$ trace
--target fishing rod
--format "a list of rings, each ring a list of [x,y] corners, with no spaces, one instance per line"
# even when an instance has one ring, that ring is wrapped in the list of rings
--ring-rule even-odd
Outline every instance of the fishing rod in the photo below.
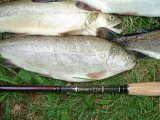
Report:
[[[0,92],[6,91],[10,91],[15,92],[15,91],[20,92],[50,92],[65,93],[69,92],[82,93],[128,93],[130,95],[150,96],[160,96],[160,82],[145,82],[143,83],[134,83],[126,85],[119,85],[101,86],[0,86]]]

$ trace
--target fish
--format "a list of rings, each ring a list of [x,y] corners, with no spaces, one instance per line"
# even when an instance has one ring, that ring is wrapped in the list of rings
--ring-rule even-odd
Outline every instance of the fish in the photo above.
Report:
[[[90,11],[95,10],[100,11],[104,13],[112,13],[124,15],[144,16],[147,17],[160,17],[160,0],[153,0],[155,1],[147,0],[76,0],[76,6],[82,9],[84,9]]]
[[[0,32],[6,32],[22,34],[27,35],[44,35],[57,36],[78,35],[83,35],[98,36],[97,34],[100,28],[106,29],[107,28],[117,33],[121,33],[123,29],[114,28],[121,23],[121,19],[117,16],[116,15],[106,14],[96,11],[88,11],[77,8],[74,1],[51,2],[47,3],[39,3],[30,1],[26,0],[28,1],[18,1],[6,3],[0,5]]]
[[[18,37],[14,37],[3,40],[0,41],[0,54],[3,59],[7,60],[7,63],[11,63],[20,68],[24,69],[28,71],[35,72],[45,76],[61,80],[72,82],[88,82],[96,80],[102,80],[128,70],[132,69],[136,64],[136,60],[135,55],[127,51],[118,45],[107,40],[99,37],[89,36],[58,36],[60,37],[52,36],[20,36]]]
[[[6,2],[10,2],[7,0],[0,0],[0,4]]]
[[[115,33],[112,31],[108,30],[108,33],[106,34],[106,38],[112,42],[116,42],[117,43],[126,49],[132,51],[138,52],[148,56],[156,59],[160,59],[160,29],[158,28],[159,29],[150,30],[146,30],[149,32],[137,33],[125,35],[119,35]]]

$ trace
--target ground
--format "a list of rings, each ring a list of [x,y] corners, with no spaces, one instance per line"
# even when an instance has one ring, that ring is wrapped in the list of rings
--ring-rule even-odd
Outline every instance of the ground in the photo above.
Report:
[[[148,97],[130,96],[126,94],[81,94],[69,93],[65,94],[47,93],[22,93],[4,92],[0,94],[0,120],[10,119],[17,120],[43,120],[47,119],[52,120],[69,120],[73,119],[77,120],[102,120],[111,119],[115,120],[120,119],[133,120],[131,119],[159,120],[160,116],[160,97]],[[160,61],[152,58],[148,58],[146,59],[139,59],[136,67],[129,71],[123,73],[102,81],[89,83],[70,83],[66,82],[43,77],[35,73],[33,73],[23,70],[18,71],[14,69],[5,68],[1,63],[0,68],[0,84],[3,85],[98,85],[123,84],[152,81],[160,81]],[[151,29],[160,27],[160,19],[158,18],[132,17],[122,16],[123,23],[122,25],[124,30],[124,34],[133,33],[140,29]],[[2,64],[3,59],[0,59]]]

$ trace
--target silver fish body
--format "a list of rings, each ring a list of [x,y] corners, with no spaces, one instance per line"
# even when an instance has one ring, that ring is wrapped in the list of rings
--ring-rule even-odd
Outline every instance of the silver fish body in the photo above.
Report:
[[[155,30],[145,33],[140,34],[128,35],[120,37],[114,38],[114,37],[109,40],[114,41],[120,44],[126,48],[128,50],[135,51],[141,53],[142,53],[151,57],[158,59],[160,59],[160,30]]]
[[[33,35],[51,35],[55,36],[66,35],[87,35],[96,36],[99,28],[107,28],[112,30],[116,32],[117,33],[121,33],[121,31],[123,30],[114,28],[117,25],[122,21],[116,16],[102,13],[98,12],[92,12],[83,10],[76,7],[74,1],[53,2],[45,3],[39,3],[28,1],[15,1],[17,2],[12,2],[0,5],[0,32],[4,32],[21,33]]]
[[[83,9],[85,9],[86,5],[88,5],[88,7],[93,7],[95,9],[102,11],[104,13],[114,13],[126,15],[144,16],[151,17],[160,17],[160,0],[153,0],[155,1],[147,0],[75,0],[82,3],[76,4]],[[85,3],[84,5],[82,4]]]
[[[121,47],[116,44],[101,38],[89,36],[71,36],[65,37],[33,36],[27,36],[25,37],[15,37],[8,39],[0,41],[0,53],[4,59],[8,60],[12,63],[19,67],[29,71],[35,72],[58,79],[63,80],[74,82],[84,82],[104,79],[120,73],[129,70],[134,67],[136,63],[135,56],[129,53]]]
[[[0,5],[2,3],[9,2],[9,0],[0,0]]]

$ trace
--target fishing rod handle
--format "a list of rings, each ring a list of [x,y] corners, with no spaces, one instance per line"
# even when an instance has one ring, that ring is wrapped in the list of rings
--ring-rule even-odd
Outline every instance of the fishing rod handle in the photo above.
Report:
[[[145,82],[143,83],[133,83],[128,85],[128,89],[129,95],[133,95],[148,96],[160,96],[160,82]]]
[[[108,86],[65,86],[61,87],[61,92],[68,92],[83,93],[127,93],[128,91],[128,86],[126,85],[112,85]]]

